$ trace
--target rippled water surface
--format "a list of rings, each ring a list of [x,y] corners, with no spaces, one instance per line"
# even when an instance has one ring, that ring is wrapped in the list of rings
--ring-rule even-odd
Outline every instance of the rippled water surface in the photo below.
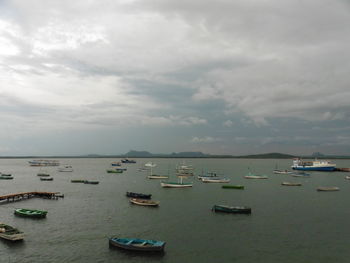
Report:
[[[220,184],[203,184],[195,178],[188,179],[194,183],[193,188],[181,189],[165,189],[160,187],[160,181],[146,179],[146,172],[137,171],[149,159],[136,159],[138,163],[125,165],[128,170],[122,174],[107,174],[106,170],[115,159],[93,158],[84,159],[60,159],[61,164],[71,164],[75,172],[58,172],[56,167],[43,168],[53,176],[55,181],[40,181],[36,175],[40,168],[28,166],[28,159],[0,159],[0,172],[13,174],[14,180],[0,180],[0,195],[30,191],[56,191],[65,194],[64,199],[52,200],[36,198],[0,205],[0,221],[16,227],[26,233],[25,242],[11,243],[0,239],[0,254],[1,262],[199,262],[319,262],[349,262],[350,218],[350,181],[343,178],[350,173],[334,172],[313,172],[309,178],[298,178],[287,175],[276,175],[271,172],[277,167],[281,169],[289,169],[292,160],[202,159],[152,159],[157,165],[154,172],[158,174],[169,174],[174,181],[175,166],[184,161],[196,167],[196,175],[206,170],[215,171],[231,179],[231,183],[244,185],[246,190],[222,189]],[[139,254],[108,248],[108,236],[135,237],[167,241],[164,254],[156,255]],[[154,200],[160,200],[159,208],[142,207],[130,204],[125,195],[126,191],[151,193]],[[210,211],[213,204],[241,205],[250,206],[253,210],[251,215],[218,214]],[[16,217],[13,213],[15,208],[34,208],[48,211],[47,219],[39,220]],[[248,168],[254,173],[265,174],[270,177],[266,180],[250,180],[242,177],[248,172]],[[99,180],[99,185],[75,184],[70,182],[71,179]],[[339,186],[340,192],[316,192],[318,186]],[[301,182],[302,187],[291,187],[281,186],[282,181]],[[349,160],[336,160],[337,167],[350,167]]]

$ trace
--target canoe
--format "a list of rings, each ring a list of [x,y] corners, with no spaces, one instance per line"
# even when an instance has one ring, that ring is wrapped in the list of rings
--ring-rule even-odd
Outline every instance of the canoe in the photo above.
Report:
[[[147,199],[151,199],[152,194],[146,194],[131,192],[126,192],[126,196],[129,197],[136,198]]]
[[[203,178],[200,180],[204,183],[229,183],[230,181],[230,179],[222,178]]]
[[[303,184],[299,183],[286,182],[282,182],[281,185],[286,186],[300,186]]]
[[[160,201],[155,201],[144,199],[135,198],[131,198],[130,201],[131,203],[144,206],[159,206]]]
[[[99,181],[92,181],[84,180],[84,182],[82,183],[87,184],[99,184]]]
[[[109,238],[109,245],[112,246],[124,249],[136,251],[154,252],[156,251],[160,252],[163,251],[165,246],[166,242],[163,241],[149,240],[134,238],[122,238],[112,237],[114,238]]]
[[[123,170],[121,169],[107,169],[107,171],[106,169],[107,173],[123,173]]]
[[[15,209],[14,214],[20,216],[25,217],[38,218],[42,218],[46,217],[47,211],[38,210],[32,209]]]
[[[216,212],[233,213],[251,214],[251,208],[243,206],[233,206],[219,205],[215,205],[212,207],[212,211]]]
[[[166,179],[169,177],[165,175],[150,175],[146,177],[149,179]]]
[[[223,185],[222,188],[227,189],[244,189],[244,186],[242,185]]]
[[[41,177],[40,180],[43,181],[53,181],[54,178],[52,177]]]
[[[37,176],[47,177],[51,175],[50,174],[45,172],[39,172],[41,173],[37,173]]]
[[[319,187],[318,186],[317,191],[339,191],[340,190],[339,187]]]
[[[13,227],[5,224],[4,223],[0,223],[0,237],[7,240],[14,241],[19,241],[24,239],[24,233]]]
[[[11,176],[7,175],[0,175],[0,179],[3,180],[10,180],[14,178],[15,177],[13,177],[10,175]]]
[[[72,182],[70,183],[83,183],[87,180],[76,179],[74,179],[70,181]]]
[[[161,182],[161,187],[166,188],[183,188],[192,187],[193,185],[192,183],[188,183],[174,182]]]
[[[245,176],[244,177],[244,178],[249,179],[268,179],[268,177],[263,175],[247,175]]]

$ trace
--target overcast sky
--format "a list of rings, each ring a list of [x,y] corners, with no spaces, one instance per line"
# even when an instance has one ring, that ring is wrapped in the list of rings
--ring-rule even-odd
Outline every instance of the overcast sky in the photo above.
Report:
[[[350,154],[350,2],[346,0],[190,0],[24,0],[0,0],[0,155],[113,154],[125,153],[131,150],[147,150],[154,153],[167,153],[185,151],[199,151],[215,154],[248,154],[274,152],[297,154],[310,154],[317,151],[326,154]]]

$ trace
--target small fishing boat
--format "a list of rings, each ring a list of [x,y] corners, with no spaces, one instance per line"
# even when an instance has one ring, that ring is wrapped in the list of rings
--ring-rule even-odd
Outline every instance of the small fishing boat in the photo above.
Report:
[[[212,207],[212,211],[217,212],[232,213],[236,213],[251,214],[251,208],[243,206],[233,206],[219,205],[215,205]]]
[[[147,178],[150,179],[168,179],[169,177],[170,176],[163,175],[159,175],[151,174],[153,175],[148,175]]]
[[[244,178],[249,179],[268,179],[268,176],[262,175],[247,175],[245,176],[244,177]]]
[[[43,181],[53,181],[54,178],[52,177],[40,177],[40,180]]]
[[[222,185],[222,188],[227,189],[244,189],[244,186],[242,185]]]
[[[310,173],[306,173],[306,172],[301,171],[299,172],[292,172],[290,175],[294,177],[309,177],[310,175]]]
[[[230,179],[224,178],[203,178],[202,181],[204,183],[229,183],[230,181]]]
[[[152,194],[134,193],[136,192],[126,192],[126,196],[129,197],[136,198],[147,199],[151,199]]]
[[[138,251],[144,251],[153,252],[157,251],[159,252],[163,251],[165,246],[166,242],[153,240],[149,240],[134,238],[122,238],[112,237],[114,238],[109,238],[109,245],[124,249]]]
[[[45,172],[40,172],[36,174],[38,175],[37,176],[45,177],[49,177],[51,175],[49,173]]]
[[[73,172],[73,167],[70,165],[65,165],[57,170],[60,172]]]
[[[303,184],[299,183],[287,182],[282,182],[281,185],[286,186],[300,186]]]
[[[131,159],[125,158],[126,159],[122,159],[121,162],[124,163],[133,163],[131,164],[136,163],[136,161]]]
[[[124,170],[119,168],[114,168],[116,169],[107,169],[106,172],[109,173],[123,173]]]
[[[82,183],[87,184],[99,184],[99,181],[92,181],[86,180]]]
[[[121,162],[115,162],[117,161],[113,162],[112,161],[111,166],[121,166]]]
[[[24,239],[24,233],[16,228],[13,227],[5,224],[4,223],[0,223],[0,237],[7,240],[14,241],[19,241]]]
[[[345,179],[350,180],[350,176],[345,176]]]
[[[273,169],[273,173],[278,174],[289,174],[294,173],[292,171],[284,170],[275,169],[274,171]]]
[[[183,188],[192,187],[193,185],[192,181],[191,183],[184,183],[183,181],[183,177],[181,176],[179,176],[180,180],[178,182],[166,181],[167,182],[163,181],[161,183],[161,187],[166,188]]]
[[[13,175],[11,174],[1,173],[0,171],[0,176],[6,176],[4,177],[8,176],[9,177]]]
[[[15,209],[14,214],[20,216],[24,217],[37,218],[45,218],[47,213],[49,212],[45,211],[32,209],[26,209],[22,208],[20,209]]]
[[[72,182],[70,183],[83,183],[87,180],[76,179],[74,179],[70,181]]]
[[[318,186],[317,191],[339,191],[340,190],[339,187],[319,187]]]
[[[135,198],[131,198],[130,201],[131,203],[143,206],[159,206],[160,202],[158,201],[154,201],[146,199]]]
[[[1,174],[0,176],[0,180],[10,180],[14,178],[15,177],[13,177],[10,175],[5,175]]]
[[[208,172],[205,174],[201,173],[203,174],[196,177],[199,179],[199,180],[211,178],[216,178],[218,176],[217,173],[213,172]]]

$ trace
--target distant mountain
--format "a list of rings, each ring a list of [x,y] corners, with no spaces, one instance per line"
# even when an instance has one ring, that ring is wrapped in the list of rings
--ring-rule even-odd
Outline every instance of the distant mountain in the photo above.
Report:
[[[242,158],[259,159],[286,159],[295,158],[295,156],[287,154],[277,153],[267,153],[263,154],[250,155],[240,156],[236,157],[238,158]]]
[[[130,157],[152,157],[155,155],[147,151],[140,151],[130,150],[129,152],[125,154],[125,156]]]

